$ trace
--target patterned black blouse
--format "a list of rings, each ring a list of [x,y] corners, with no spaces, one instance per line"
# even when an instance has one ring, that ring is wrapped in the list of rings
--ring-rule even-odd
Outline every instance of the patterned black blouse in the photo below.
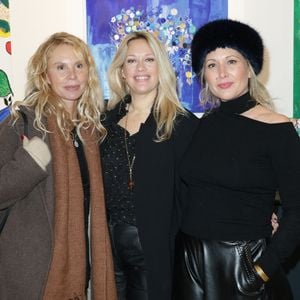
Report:
[[[102,166],[105,191],[106,206],[110,222],[115,223],[126,223],[132,225],[136,225],[136,217],[133,199],[134,187],[132,191],[128,188],[129,174],[128,160],[127,158],[125,144],[125,129],[117,124],[112,124],[107,127],[107,136],[101,146]],[[130,163],[135,152],[135,140],[137,133],[130,136],[126,130],[126,137],[130,161]],[[133,177],[134,175],[134,164],[133,166]]]

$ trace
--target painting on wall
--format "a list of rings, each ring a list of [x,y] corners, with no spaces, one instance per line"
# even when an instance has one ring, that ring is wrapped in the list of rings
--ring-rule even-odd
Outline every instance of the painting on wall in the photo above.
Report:
[[[10,83],[11,69],[11,43],[10,34],[9,11],[9,0],[0,0],[0,58],[1,56],[0,63],[0,121],[4,119],[9,113],[9,108],[12,102],[13,98],[13,94]]]
[[[222,18],[227,18],[228,12],[228,0],[160,0],[121,0],[117,1],[103,0],[86,0],[87,22],[87,40],[97,64],[98,72],[101,81],[105,99],[109,99],[109,90],[106,77],[107,69],[122,38],[128,33],[132,31],[145,30],[149,31],[156,35],[165,45],[177,76],[177,87],[180,98],[184,106],[194,112],[201,112],[202,110],[199,104],[199,97],[200,87],[195,77],[192,73],[190,47],[191,41],[196,30],[202,25],[211,20]]]
[[[294,71],[293,92],[294,103],[293,108],[293,114],[294,118],[300,118],[300,0],[294,0]]]

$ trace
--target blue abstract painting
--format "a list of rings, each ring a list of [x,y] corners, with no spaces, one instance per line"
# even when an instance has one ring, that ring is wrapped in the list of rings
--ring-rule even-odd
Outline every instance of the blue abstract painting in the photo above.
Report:
[[[222,18],[227,18],[228,12],[228,0],[177,0],[179,1],[165,0],[160,1],[154,0],[120,0],[116,1],[104,0],[86,0],[87,20],[87,41],[97,64],[98,72],[101,81],[105,99],[109,99],[109,90],[106,77],[107,69],[122,38],[131,31],[146,30],[151,32],[159,38],[165,45],[177,77],[177,88],[179,96],[184,106],[195,113],[203,111],[199,104],[199,97],[200,87],[195,76],[192,72],[190,46],[195,31],[202,25],[211,20]]]

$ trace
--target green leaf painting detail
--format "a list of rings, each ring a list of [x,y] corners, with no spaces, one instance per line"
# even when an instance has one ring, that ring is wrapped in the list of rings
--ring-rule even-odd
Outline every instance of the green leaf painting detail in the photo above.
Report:
[[[294,0],[294,70],[293,79],[294,77],[293,84],[293,99],[294,97],[293,106],[293,116],[296,118],[300,118],[300,1],[298,0]]]
[[[0,97],[5,97],[12,93],[11,87],[9,81],[9,80],[6,74],[3,70],[0,70]]]
[[[0,20],[0,29],[5,33],[10,32],[10,26],[8,22],[4,20]]]
[[[8,8],[9,8],[9,0],[0,0],[0,4],[1,3]]]

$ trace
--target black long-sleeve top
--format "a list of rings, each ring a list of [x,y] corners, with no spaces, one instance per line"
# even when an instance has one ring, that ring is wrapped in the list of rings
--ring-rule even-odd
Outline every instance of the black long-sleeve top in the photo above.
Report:
[[[257,262],[270,277],[279,266],[292,252],[300,241],[300,140],[291,122],[268,124],[245,117],[237,113],[241,107],[246,105],[250,96],[247,94],[239,98],[224,103],[214,112],[202,118],[192,142],[181,164],[181,176],[188,186],[189,190],[188,205],[185,212],[182,227],[182,231],[203,239],[230,240],[252,240],[271,236],[271,218],[276,190],[279,190],[282,202],[283,214],[280,226],[263,255]]]

